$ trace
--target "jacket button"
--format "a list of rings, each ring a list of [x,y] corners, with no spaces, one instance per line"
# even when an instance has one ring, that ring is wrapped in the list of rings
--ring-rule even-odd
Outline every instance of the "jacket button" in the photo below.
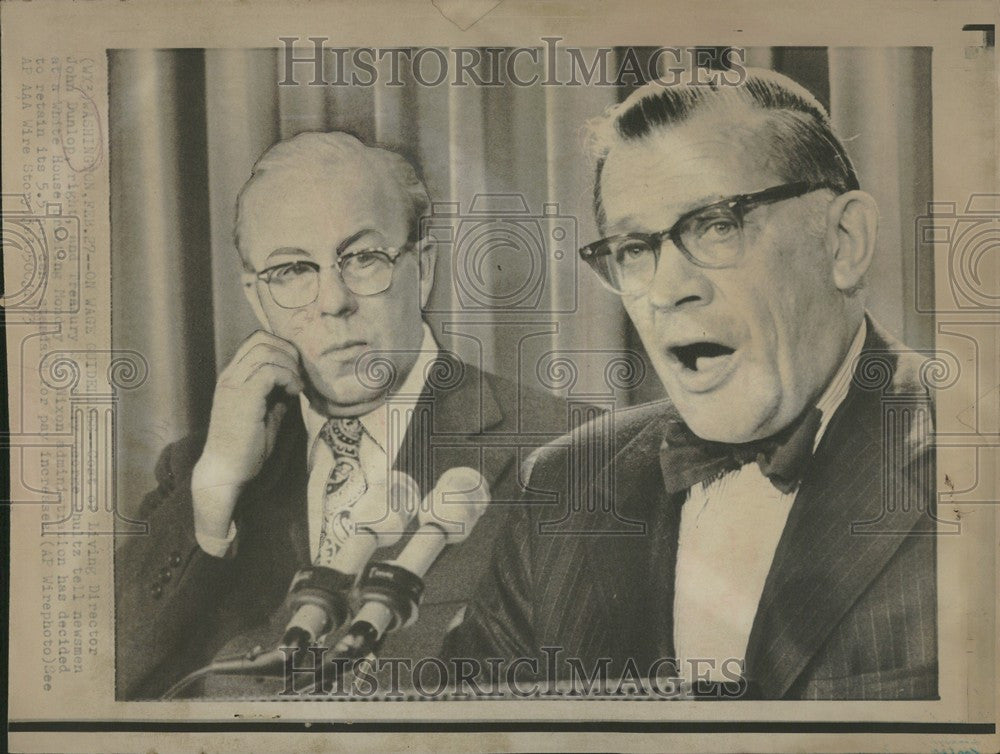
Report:
[[[169,582],[172,576],[172,571],[168,568],[164,568],[159,572],[159,576],[160,580],[164,583]]]
[[[182,559],[180,553],[174,550],[171,554],[168,561],[170,566],[174,567],[178,567],[182,564]]]
[[[161,584],[155,583],[150,587],[149,592],[154,599],[158,599],[162,596],[163,590]]]

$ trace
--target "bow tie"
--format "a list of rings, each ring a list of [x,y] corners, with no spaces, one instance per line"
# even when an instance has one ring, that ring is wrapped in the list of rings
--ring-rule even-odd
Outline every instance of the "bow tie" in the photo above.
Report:
[[[785,495],[795,490],[801,480],[812,454],[815,438],[820,426],[822,414],[819,409],[814,407],[804,413],[790,425],[770,437],[742,444],[731,444],[705,440],[697,436],[679,419],[668,423],[661,453],[661,464],[667,492],[673,494],[689,489],[696,484],[710,482],[751,462],[757,462],[763,474]]]

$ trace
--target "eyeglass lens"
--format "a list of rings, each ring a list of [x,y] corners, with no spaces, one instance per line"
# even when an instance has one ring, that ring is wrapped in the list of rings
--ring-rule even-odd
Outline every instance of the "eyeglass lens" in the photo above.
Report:
[[[318,297],[320,270],[315,264],[304,262],[297,262],[275,269],[270,275],[267,282],[270,292],[276,303],[284,308],[298,308],[312,303]],[[340,272],[344,285],[355,295],[373,295],[385,291],[391,283],[394,264],[384,253],[372,251],[353,254],[342,263]]]

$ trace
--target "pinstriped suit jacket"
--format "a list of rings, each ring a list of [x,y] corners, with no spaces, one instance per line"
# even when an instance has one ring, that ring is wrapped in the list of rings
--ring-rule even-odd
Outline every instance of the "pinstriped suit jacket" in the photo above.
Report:
[[[921,356],[891,341],[872,321],[850,392],[832,419],[798,491],[775,554],[750,635],[744,673],[750,696],[768,699],[937,699],[937,662],[933,429],[932,402],[920,379]],[[674,657],[672,633],[674,572],[682,495],[669,497],[662,489],[661,448],[665,420],[677,416],[671,404],[663,402],[615,413],[611,425],[599,419],[536,453],[525,500],[498,545],[493,566],[482,582],[462,624],[447,637],[443,654],[452,658],[490,658],[545,657],[541,647],[558,648],[557,676],[568,677],[568,658],[578,658],[590,670],[600,658],[610,658],[612,675],[632,659],[641,673],[658,659]],[[573,513],[572,500],[585,502]]]

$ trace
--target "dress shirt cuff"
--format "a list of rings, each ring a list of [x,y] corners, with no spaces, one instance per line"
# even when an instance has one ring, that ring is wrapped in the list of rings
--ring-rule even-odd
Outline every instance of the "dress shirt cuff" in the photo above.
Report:
[[[237,531],[235,522],[230,522],[229,530],[225,538],[222,538],[201,533],[196,530],[195,537],[198,545],[204,552],[213,557],[220,558],[231,558],[235,556],[236,548],[236,539]]]

